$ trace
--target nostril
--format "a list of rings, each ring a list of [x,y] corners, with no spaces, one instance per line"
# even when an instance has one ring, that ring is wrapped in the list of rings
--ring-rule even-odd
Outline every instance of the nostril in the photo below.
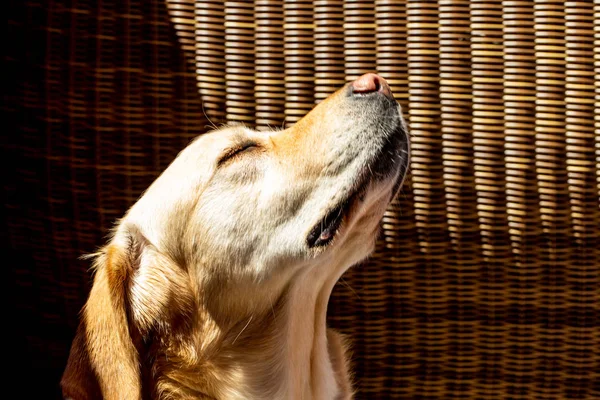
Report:
[[[367,94],[372,93],[381,92],[387,95],[391,95],[388,84],[384,79],[377,75],[373,73],[368,73],[363,75],[357,79],[352,83],[352,92],[356,94]]]
[[[374,79],[375,90],[376,92],[381,90],[381,84],[377,76],[375,76]]]

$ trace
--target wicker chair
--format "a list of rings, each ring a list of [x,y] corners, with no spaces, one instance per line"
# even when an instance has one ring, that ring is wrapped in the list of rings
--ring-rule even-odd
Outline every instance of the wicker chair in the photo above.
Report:
[[[600,6],[596,2],[459,0],[419,1],[257,0],[253,2],[181,0],[43,0],[11,2],[7,15],[8,47],[3,60],[7,86],[2,107],[6,122],[0,150],[6,163],[2,188],[1,237],[13,292],[12,303],[16,375],[37,377],[30,390],[41,389],[47,397],[58,396],[58,382],[90,283],[89,264],[77,258],[99,246],[113,223],[188,141],[214,125],[236,120],[263,129],[291,124],[343,83],[367,71],[377,71],[389,81],[410,122],[413,158],[411,178],[383,221],[384,233],[374,256],[343,276],[330,305],[330,324],[352,336],[358,399],[600,399]]]

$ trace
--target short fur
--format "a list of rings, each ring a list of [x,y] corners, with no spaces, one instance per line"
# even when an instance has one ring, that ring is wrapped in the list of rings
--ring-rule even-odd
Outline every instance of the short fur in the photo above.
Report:
[[[325,100],[292,128],[270,132],[256,132],[241,126],[226,127],[197,139],[187,147],[133,206],[117,226],[108,244],[94,258],[94,283],[85,307],[61,384],[65,398],[121,400],[140,399],[351,399],[352,391],[345,338],[326,328],[327,305],[334,285],[347,268],[365,258],[372,251],[384,210],[402,183],[408,161],[408,138],[398,105],[390,96],[379,93],[355,96],[348,85]],[[341,225],[330,244],[310,246],[309,233],[325,229],[325,216],[341,204],[346,204]]]

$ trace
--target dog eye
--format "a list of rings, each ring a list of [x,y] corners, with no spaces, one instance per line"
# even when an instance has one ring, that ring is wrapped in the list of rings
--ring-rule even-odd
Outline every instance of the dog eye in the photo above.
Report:
[[[257,144],[252,142],[249,142],[227,149],[218,161],[218,166],[229,161],[245,152],[253,150],[259,147]]]

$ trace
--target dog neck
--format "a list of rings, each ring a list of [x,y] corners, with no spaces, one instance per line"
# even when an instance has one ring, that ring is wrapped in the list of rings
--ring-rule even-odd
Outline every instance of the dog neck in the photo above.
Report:
[[[196,340],[193,346],[200,355],[193,358],[201,360],[189,375],[204,374],[204,387],[197,386],[193,389],[219,399],[253,399],[276,398],[313,399],[336,399],[349,397],[349,386],[342,347],[338,345],[332,348],[331,337],[334,333],[327,330],[326,325],[327,304],[333,287],[346,268],[339,266],[312,265],[307,269],[298,269],[290,280],[256,284],[214,283],[205,287],[207,300],[201,308],[202,317],[194,336]],[[170,375],[178,385],[187,380],[180,376],[184,372],[179,366],[178,370],[164,371],[165,375]],[[263,299],[262,302],[249,302],[248,299]],[[162,391],[169,387],[163,383]]]
[[[336,399],[340,390],[336,382],[335,370],[328,347],[326,320],[327,307],[330,295],[337,278],[323,276],[323,271],[330,268],[317,268],[323,266],[318,266],[307,271],[303,271],[293,282],[288,291],[286,323],[287,337],[285,343],[287,350],[287,355],[283,361],[286,366],[288,386],[284,398],[323,399]]]

